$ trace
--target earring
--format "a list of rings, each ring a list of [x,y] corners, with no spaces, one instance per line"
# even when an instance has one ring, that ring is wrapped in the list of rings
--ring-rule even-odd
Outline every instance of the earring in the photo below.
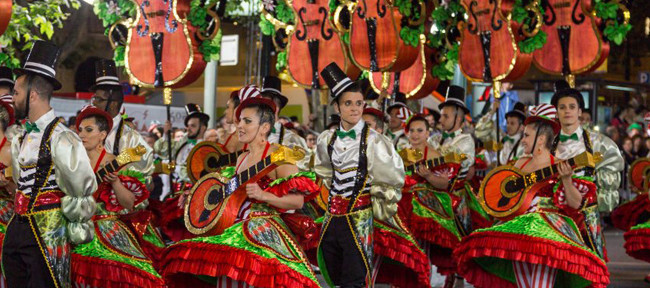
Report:
[[[100,143],[97,147],[97,151],[100,152],[104,149],[103,144]]]

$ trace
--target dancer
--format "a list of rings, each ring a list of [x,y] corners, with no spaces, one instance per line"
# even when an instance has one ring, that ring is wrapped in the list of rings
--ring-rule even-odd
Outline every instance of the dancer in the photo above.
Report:
[[[95,71],[96,78],[95,84],[89,89],[95,93],[91,100],[91,104],[96,107],[109,113],[113,118],[114,127],[109,133],[106,140],[105,149],[114,155],[118,155],[126,149],[135,147],[142,144],[145,148],[146,152],[142,157],[141,161],[130,164],[127,168],[132,176],[136,176],[143,179],[146,185],[151,181],[151,176],[154,172],[153,159],[153,149],[149,146],[141,135],[135,130],[126,125],[126,122],[121,112],[123,108],[124,97],[114,61],[105,59],[101,59],[96,62]]]
[[[296,239],[281,217],[281,213],[302,208],[303,204],[316,196],[319,188],[313,181],[315,176],[311,173],[299,172],[297,166],[287,164],[279,166],[255,183],[247,183],[245,189],[247,200],[240,208],[236,223],[217,236],[200,237],[179,242],[169,247],[164,264],[164,274],[170,287],[235,287],[242,287],[246,285],[258,287],[319,287],[317,279]],[[221,172],[222,177],[231,177],[246,170],[279,149],[285,149],[276,144],[270,144],[267,139],[275,119],[275,104],[269,99],[258,97],[245,99],[238,107],[235,114],[238,124],[239,141],[248,144],[249,150],[240,156],[236,166]]]
[[[526,117],[526,108],[524,104],[520,102],[516,102],[513,109],[505,114],[506,124],[506,129],[505,133],[499,141],[504,144],[499,154],[499,164],[504,165],[517,160],[523,154],[523,147],[520,145],[521,137],[523,133],[523,123]],[[476,126],[476,134],[477,138],[484,142],[495,141],[496,135],[495,125],[492,118],[499,104],[498,99],[493,106],[493,109],[487,114],[480,119]]]
[[[618,147],[612,140],[600,133],[583,129],[580,124],[579,117],[585,108],[584,100],[580,91],[570,88],[566,81],[558,81],[555,86],[556,91],[551,100],[551,104],[557,107],[559,121],[561,125],[561,130],[554,141],[551,151],[557,157],[561,159],[568,159],[586,151],[600,154],[602,160],[596,164],[595,169],[580,169],[575,172],[576,175],[591,178],[597,187],[598,202],[581,211],[587,225],[582,235],[587,245],[603,258],[607,259],[601,228],[600,212],[610,213],[618,204],[619,200],[618,190],[624,165],[624,160]]]
[[[555,118],[557,112],[554,106],[547,104],[542,104],[531,110],[531,116],[526,119],[524,137],[522,141],[527,157],[518,160],[514,165],[524,175],[557,164],[556,172],[533,183],[528,193],[536,193],[530,207],[524,214],[492,227],[476,231],[463,239],[461,244],[455,251],[460,273],[471,283],[479,287],[518,287],[522,288],[555,287],[605,287],[609,282],[609,273],[604,261],[584,243],[578,228],[585,224],[580,222],[579,211],[596,202],[596,186],[592,183],[575,176],[572,168],[566,161],[558,160],[551,154],[552,142],[561,129]]]
[[[50,43],[42,41],[35,41],[23,68],[15,71],[19,76],[14,87],[14,100],[17,118],[27,120],[25,131],[22,136],[13,139],[11,145],[13,176],[17,184],[14,206],[15,214],[8,226],[3,244],[2,265],[9,287],[70,287],[70,244],[82,244],[92,240],[94,233],[91,218],[95,211],[95,203],[92,194],[98,187],[87,155],[79,137],[59,121],[50,105],[52,92],[61,88],[61,84],[55,79],[55,67],[60,48]]]
[[[460,163],[447,163],[437,166],[426,166],[425,161],[438,158],[442,155],[431,145],[427,143],[430,128],[429,123],[423,114],[417,114],[408,120],[405,128],[411,147],[400,151],[405,163],[414,168],[406,172],[407,174],[398,212],[417,240],[421,242],[432,264],[437,267],[437,272],[443,275],[452,275],[455,271],[455,265],[452,256],[453,249],[459,244],[461,235],[456,227],[452,202],[458,202],[457,196],[447,193],[449,184],[458,174],[460,167]],[[411,159],[412,155],[421,155],[420,159]],[[411,166],[418,163],[417,168]]]
[[[341,118],[339,129],[325,131],[318,137],[315,164],[315,170],[318,175],[330,189],[327,210],[323,221],[318,253],[319,267],[329,284],[344,287],[361,287],[374,285],[374,281],[381,283],[389,283],[398,287],[417,287],[429,285],[430,266],[427,257],[395,214],[404,181],[403,163],[389,139],[373,130],[361,119],[365,102],[357,83],[353,81],[333,62],[320,73],[331,89],[333,97],[331,102]],[[384,262],[381,258],[390,258],[391,263]]]
[[[72,252],[72,282],[78,287],[165,287],[162,278],[155,270],[151,260],[143,251],[135,236],[117,216],[130,212],[149,197],[149,193],[143,184],[136,178],[122,175],[118,176],[116,171],[105,176],[93,196],[98,204],[98,208],[93,219],[95,230],[95,238],[89,243],[76,246]],[[107,135],[113,125],[113,119],[107,112],[91,106],[86,106],[77,117],[75,125],[95,173],[114,160],[116,156],[106,151],[104,144]]]
[[[406,148],[408,145],[408,139],[404,133],[404,124],[409,117],[413,114],[410,110],[406,105],[406,98],[405,94],[398,92],[395,97],[394,103],[387,108],[386,112],[389,116],[388,128],[385,134],[393,143],[395,149],[400,150]]]

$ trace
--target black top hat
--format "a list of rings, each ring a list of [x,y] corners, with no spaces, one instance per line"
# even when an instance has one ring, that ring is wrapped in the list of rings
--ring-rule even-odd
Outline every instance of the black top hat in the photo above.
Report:
[[[96,77],[95,84],[89,88],[93,91],[104,88],[116,88],[121,90],[121,85],[118,78],[117,73],[115,62],[113,60],[103,59],[99,59],[95,64],[95,73]]]
[[[386,112],[390,114],[392,109],[402,107],[407,107],[406,102],[406,96],[404,93],[400,92],[396,92],[395,97],[394,95],[394,100],[393,104],[388,107],[386,111]]]
[[[0,85],[4,85],[12,87],[14,86],[15,82],[14,83],[13,73],[12,69],[11,69],[7,67],[0,67]]]
[[[357,90],[359,86],[356,82],[351,80],[341,69],[335,62],[332,62],[321,71],[321,75],[324,81],[326,82],[332,93],[332,98],[331,102],[335,101],[339,97],[346,91]]]
[[[288,98],[282,94],[281,89],[281,80],[274,76],[266,76],[263,80],[263,86],[261,92],[263,95],[266,94],[270,95],[272,97],[280,99],[280,109],[284,108],[288,102]]]
[[[514,109],[510,111],[505,114],[505,117],[518,117],[523,120],[522,121],[526,119],[526,108],[524,104],[520,102],[516,102],[513,108]]]
[[[49,81],[53,86],[53,90],[59,90],[62,86],[60,82],[55,78],[56,74],[55,67],[56,67],[57,59],[60,53],[60,49],[55,45],[49,42],[38,40],[34,42],[34,43],[28,55],[23,68],[21,69],[15,69],[14,72],[19,76],[29,73],[37,75],[42,77]]]
[[[433,115],[435,121],[438,122],[441,116],[439,111],[429,108],[425,108],[426,112],[426,114]]]
[[[469,113],[469,110],[465,104],[465,89],[462,87],[454,85],[450,85],[447,90],[446,97],[445,101],[438,106],[441,111],[445,106],[452,105],[456,106],[462,109],[467,113]]]
[[[557,108],[559,108],[558,103],[561,98],[570,97],[574,98],[577,102],[580,109],[585,110],[585,105],[584,100],[581,92],[573,88],[569,88],[568,83],[566,87],[563,86],[559,87],[556,84],[556,90],[554,94],[551,99],[551,104]],[[559,81],[555,83],[558,84]]]
[[[185,126],[189,125],[188,124],[189,119],[193,117],[197,117],[198,118],[203,122],[208,122],[210,118],[207,114],[203,113],[199,105],[194,103],[190,103],[185,105],[185,107],[187,115],[184,120]]]
[[[554,82],[554,92],[557,92],[565,89],[569,89],[571,88],[568,82],[564,80],[558,80]]]

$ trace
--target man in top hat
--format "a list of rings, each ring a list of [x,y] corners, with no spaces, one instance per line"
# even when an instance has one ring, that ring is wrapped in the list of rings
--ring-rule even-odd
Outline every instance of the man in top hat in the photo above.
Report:
[[[91,218],[94,214],[96,205],[92,195],[98,186],[88,157],[79,136],[59,121],[50,105],[52,92],[61,88],[61,84],[55,79],[55,68],[60,49],[53,44],[43,41],[35,41],[23,67],[15,71],[18,76],[14,90],[15,113],[18,119],[27,119],[26,127],[22,137],[15,137],[11,144],[13,175],[17,185],[15,196],[15,215],[7,228],[2,251],[2,262],[8,287],[70,287],[70,257],[71,245],[89,242],[93,238],[94,230]]]
[[[447,189],[452,197],[458,200],[449,208],[453,209],[459,235],[463,237],[469,234],[473,228],[469,208],[470,208],[469,201],[476,201],[469,187],[469,183],[466,183],[466,178],[469,171],[473,167],[475,160],[475,146],[473,138],[470,134],[463,133],[462,128],[465,118],[469,111],[465,104],[465,90],[461,87],[453,85],[448,87],[445,101],[438,106],[441,112],[440,124],[443,131],[441,136],[429,138],[430,144],[435,147],[439,147],[438,151],[444,156],[450,153],[463,154],[467,157],[461,163],[461,167],[459,172],[454,180],[448,184]],[[455,275],[449,275],[446,280],[445,287],[453,287],[455,279]],[[474,203],[479,207],[478,203]]]
[[[526,118],[526,108],[524,104],[520,102],[517,102],[512,110],[505,114],[506,124],[506,129],[505,133],[501,133],[502,136],[500,140],[503,146],[499,153],[499,164],[504,165],[516,160],[524,154],[524,148],[520,144],[523,134],[524,127],[523,123]],[[475,134],[482,142],[495,141],[496,133],[494,122],[492,119],[495,112],[498,106],[494,105],[490,112],[481,118],[476,125]]]
[[[394,146],[398,151],[408,147],[409,145],[408,137],[405,134],[404,128],[405,124],[409,117],[413,114],[410,110],[406,105],[406,97],[404,93],[398,92],[395,97],[395,102],[387,108],[386,112],[389,116],[388,128],[386,131],[385,135],[389,137],[393,142]]]
[[[551,100],[551,104],[557,107],[559,121],[561,125],[561,130],[554,142],[552,152],[558,159],[568,159],[587,151],[601,154],[602,160],[596,164],[595,169],[586,168],[576,170],[573,176],[585,176],[592,177],[597,187],[598,201],[597,207],[593,206],[587,207],[581,211],[585,216],[588,228],[592,228],[588,235],[583,235],[585,241],[599,256],[604,257],[603,241],[600,229],[599,212],[610,212],[618,205],[619,199],[618,189],[621,181],[621,172],[624,167],[624,160],[616,144],[609,138],[599,132],[585,130],[581,125],[579,117],[585,108],[584,100],[580,91],[572,88],[564,81],[558,81],[555,85],[556,91]]]
[[[151,176],[154,170],[153,161],[153,149],[147,144],[145,139],[135,130],[128,126],[121,112],[124,97],[117,73],[114,60],[100,59],[95,64],[95,73],[96,77],[95,84],[89,88],[95,93],[90,101],[92,105],[109,113],[113,118],[114,125],[108,134],[105,141],[105,149],[114,155],[118,155],[125,150],[140,145],[144,146],[146,150],[140,161],[128,165],[127,169],[141,175],[145,180],[146,184],[151,181]]]
[[[291,147],[297,146],[302,148],[307,152],[303,161],[300,161],[296,164],[301,171],[309,170],[308,164],[311,156],[305,139],[284,126],[280,121],[279,112],[285,107],[288,102],[288,98],[281,93],[281,80],[274,76],[266,76],[263,80],[263,86],[261,92],[261,96],[273,100],[277,108],[275,117],[276,121],[268,138],[269,143],[276,143],[284,146]]]
[[[192,103],[185,105],[186,115],[184,122],[187,132],[180,141],[177,141],[172,144],[172,155],[175,165],[175,169],[173,179],[177,187],[174,192],[184,189],[185,184],[191,184],[187,171],[186,163],[190,152],[196,144],[204,140],[205,133],[209,122],[209,115],[203,113],[199,105]],[[154,146],[156,152],[167,160],[169,154],[168,153],[167,134],[172,128],[171,122],[167,121],[164,126],[164,130],[163,137],[157,140]]]
[[[333,97],[331,104],[340,116],[340,124],[337,129],[324,131],[318,136],[315,160],[315,172],[330,189],[327,211],[323,220],[319,253],[322,257],[318,264],[330,283],[342,287],[364,287],[371,284],[371,277],[373,270],[373,228],[373,221],[381,220],[392,229],[401,230],[402,236],[410,233],[395,226],[395,215],[405,176],[402,160],[395,150],[391,140],[374,130],[361,118],[366,103],[358,84],[350,79],[335,63],[331,63],[320,73],[330,89]],[[396,246],[412,248],[398,236],[386,231],[384,235],[397,241],[387,245],[389,251]],[[427,262],[425,254],[414,251],[419,248],[413,248],[410,260],[423,259]],[[385,247],[384,242],[375,246]],[[409,269],[413,266],[403,265]]]

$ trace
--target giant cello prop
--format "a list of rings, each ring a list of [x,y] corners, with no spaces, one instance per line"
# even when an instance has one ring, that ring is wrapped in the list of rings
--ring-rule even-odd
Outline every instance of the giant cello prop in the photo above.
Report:
[[[202,74],[206,64],[198,48],[201,40],[214,38],[220,28],[220,22],[216,9],[217,2],[210,4],[206,18],[208,24],[206,29],[200,29],[189,24],[186,18],[190,11],[189,0],[134,0],[136,7],[136,18],[118,22],[109,30],[109,38],[113,47],[121,44],[125,44],[125,61],[126,71],[130,78],[136,85],[147,88],[164,88],[163,95],[163,102],[166,106],[167,119],[171,121],[170,109],[172,93],[171,88],[183,87],[195,81]],[[171,131],[168,131],[167,140],[169,164],[163,167],[164,173],[170,173],[174,169]],[[124,33],[128,34],[125,41]]]
[[[542,3],[544,11],[542,30],[548,35],[546,44],[540,49],[532,53],[535,66],[545,73],[564,76],[571,87],[575,87],[575,75],[586,74],[595,70],[607,59],[610,47],[608,42],[604,41],[599,28],[602,20],[596,17],[593,10],[596,3],[592,0],[544,0]],[[629,12],[624,5],[616,1],[622,13],[624,24],[629,23]]]
[[[418,54],[413,64],[403,71],[391,72],[373,72],[368,74],[371,86],[374,91],[381,95],[382,91],[386,94],[391,95],[395,97],[398,92],[404,93],[407,99],[421,99],[431,94],[437,87],[440,81],[431,74],[432,67],[437,64],[437,54],[435,50],[426,45],[426,35],[423,33],[419,35]],[[429,31],[432,24],[430,21],[426,21],[426,15],[430,15],[435,6],[433,1],[418,1],[418,5],[412,5],[411,15],[417,15],[408,19],[408,26],[415,26],[424,25],[424,31]]]
[[[327,126],[327,108],[329,95],[320,90],[329,90],[325,83],[320,77],[320,72],[329,64],[333,62],[344,69],[349,76],[355,78],[359,75],[360,71],[350,63],[346,56],[345,48],[339,34],[335,32],[329,19],[330,12],[327,0],[276,0],[276,3],[286,3],[293,11],[294,19],[289,23],[285,23],[275,17],[274,12],[268,10],[263,6],[261,10],[264,18],[274,24],[275,34],[273,41],[276,50],[284,50],[287,54],[286,70],[291,80],[299,86],[311,90],[311,108],[314,113],[320,104],[323,110],[323,125]]]
[[[538,0],[531,1],[526,7],[527,12],[534,14],[536,24],[529,26],[521,25],[511,20],[511,13],[515,0],[461,0],[461,4],[465,7],[468,18],[461,32],[461,43],[459,49],[459,63],[461,70],[466,77],[472,81],[479,82],[493,83],[493,94],[496,100],[500,98],[502,81],[513,81],[523,76],[530,67],[532,60],[532,54],[522,54],[516,42],[524,37],[533,37],[539,30],[541,16],[540,11],[536,9]],[[497,121],[495,126],[498,142],[500,137],[499,119],[498,115],[499,111],[497,107]],[[499,161],[499,150],[497,150],[497,161]]]
[[[12,11],[12,0],[0,0],[0,36],[5,32],[11,19]]]
[[[387,92],[389,84],[393,78],[391,74],[386,72],[398,72],[410,68],[416,60],[420,56],[422,41],[418,42],[416,46],[412,46],[406,43],[399,34],[405,26],[420,26],[426,17],[427,7],[424,0],[413,1],[413,10],[410,17],[404,16],[392,2],[387,0],[361,0],[357,1],[341,0],[333,12],[333,24],[339,34],[348,34],[348,56],[355,66],[364,71],[381,73],[377,77],[381,83],[380,94],[383,99],[382,106],[385,111],[387,98],[385,98],[387,94],[396,94],[399,89],[393,89],[392,93]],[[395,81],[399,82],[399,75]]]

